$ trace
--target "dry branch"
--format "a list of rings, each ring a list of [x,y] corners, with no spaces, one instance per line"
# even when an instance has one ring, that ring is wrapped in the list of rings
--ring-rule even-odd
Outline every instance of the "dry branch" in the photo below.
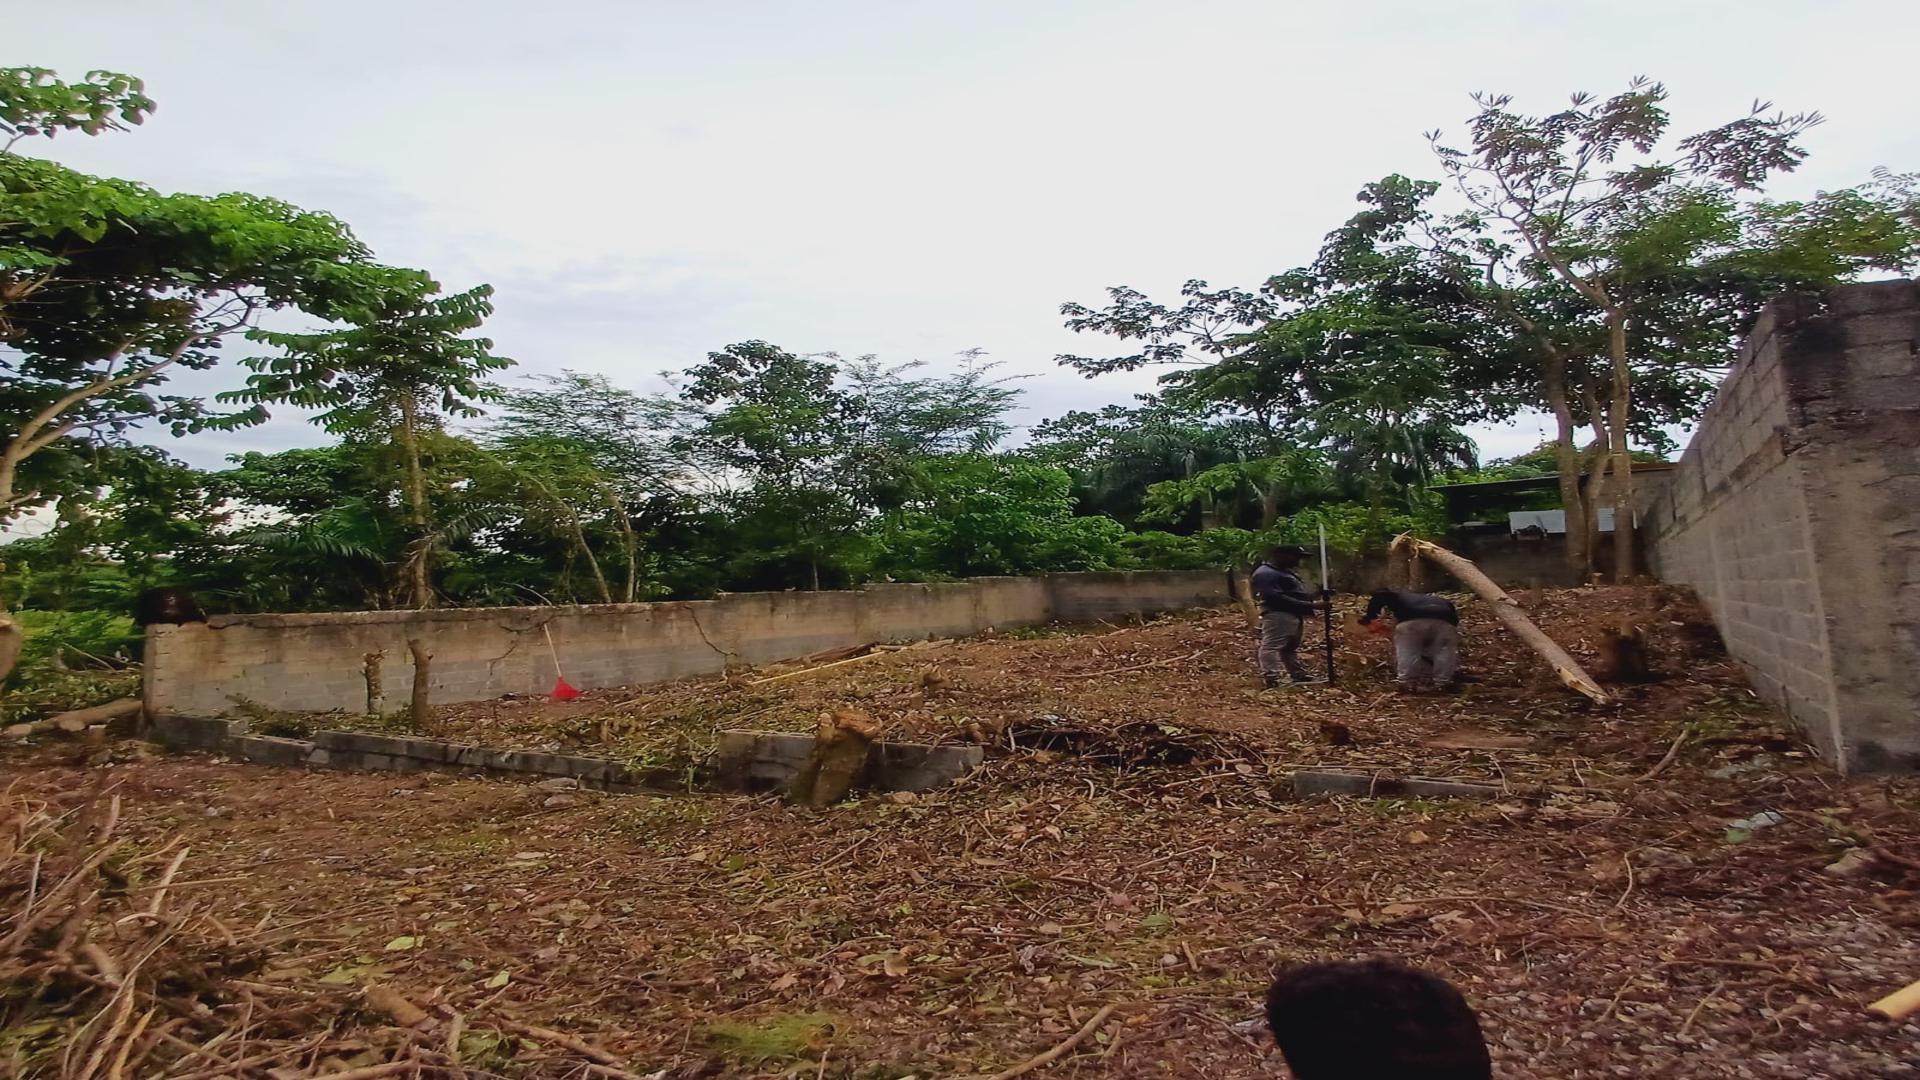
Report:
[[[1077,1031],[1048,1050],[994,1076],[991,1080],[1010,1080],[1052,1063],[1069,1053],[1097,1031],[1122,1006],[1118,1004],[1108,1004],[1100,1009]]]
[[[782,674],[755,679],[749,684],[756,686],[811,674],[888,654],[883,652],[876,651],[850,658]]]

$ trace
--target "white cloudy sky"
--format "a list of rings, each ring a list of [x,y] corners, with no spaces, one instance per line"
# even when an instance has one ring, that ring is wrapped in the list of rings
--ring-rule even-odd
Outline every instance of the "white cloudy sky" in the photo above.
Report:
[[[251,190],[340,214],[388,261],[426,268],[454,289],[486,280],[499,289],[493,337],[526,371],[596,370],[639,388],[727,343],[759,337],[790,349],[945,362],[974,346],[1029,378],[1022,422],[1128,398],[1146,379],[1085,381],[1053,365],[1054,354],[1102,347],[1062,330],[1056,306],[1123,282],[1168,295],[1187,277],[1250,285],[1309,258],[1323,233],[1350,213],[1356,188],[1386,172],[1431,173],[1423,130],[1460,125],[1478,88],[1516,93],[1524,106],[1552,109],[1572,89],[1611,91],[1643,72],[1669,83],[1680,127],[1723,121],[1759,97],[1831,117],[1809,137],[1813,161],[1776,190],[1791,194],[1861,182],[1873,166],[1920,167],[1911,62],[1920,9],[1912,0],[1547,3],[1048,0],[822,0],[812,3],[447,0],[72,0],[7,3],[0,65],[37,64],[75,75],[95,66],[143,75],[160,111],[135,133],[35,147],[77,167],[191,191]],[[255,431],[170,444],[194,463],[213,466],[229,451],[313,441],[317,434],[289,416]],[[1541,425],[1475,432],[1490,457],[1530,448]]]

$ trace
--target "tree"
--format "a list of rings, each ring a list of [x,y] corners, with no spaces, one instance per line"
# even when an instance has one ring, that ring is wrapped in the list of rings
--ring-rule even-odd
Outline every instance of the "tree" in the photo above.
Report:
[[[198,398],[157,393],[172,368],[204,369],[218,362],[221,338],[248,328],[262,312],[291,307],[325,319],[352,319],[390,296],[423,288],[425,275],[377,265],[345,225],[331,217],[253,195],[163,195],[135,182],[92,177],[8,150],[0,151],[0,343],[14,350],[0,360],[0,514],[10,514],[34,501],[39,492],[21,484],[27,460],[68,440],[112,438],[143,422],[163,423],[179,434],[215,423],[232,426],[260,420],[258,412],[211,418]],[[76,129],[91,134],[139,122],[152,106],[131,77],[95,72],[87,84],[63,85],[42,69],[0,69],[0,117],[11,145],[30,135]]]
[[[1151,488],[1160,483],[1189,480],[1217,466],[1244,461],[1248,453],[1243,434],[1228,424],[1214,423],[1157,401],[1134,409],[1113,404],[1098,412],[1074,411],[1034,426],[1021,453],[1034,461],[1066,469],[1074,480],[1077,513],[1110,516],[1130,526],[1141,519]],[[1245,486],[1229,484],[1182,504],[1198,508],[1204,525],[1237,518],[1238,505],[1220,506],[1218,497],[1240,495]]]
[[[1104,569],[1119,561],[1124,528],[1109,518],[1075,516],[1069,476],[1064,471],[1010,455],[951,453],[926,459],[916,490],[881,532],[877,568],[896,578],[1021,574],[1050,571]]]
[[[555,376],[535,376],[535,386],[504,391],[488,442],[507,471],[532,487],[543,500],[566,500],[566,518],[577,526],[570,536],[598,575],[597,564],[587,543],[585,519],[607,513],[627,568],[620,597],[628,603],[638,599],[643,575],[642,526],[636,521],[646,507],[683,500],[693,487],[699,470],[689,456],[671,444],[687,411],[680,403],[651,398],[613,386],[604,376],[567,371]]]
[[[204,369],[217,363],[222,338],[249,327],[262,312],[291,308],[325,319],[353,319],[392,295],[420,290],[425,275],[380,266],[339,220],[252,195],[164,195],[130,181],[96,178],[13,151],[23,139],[66,131],[94,134],[139,123],[153,107],[135,78],[97,71],[80,84],[63,83],[45,69],[0,69],[0,294],[0,482],[0,520],[51,497],[42,484],[60,471],[31,468],[37,456],[121,438],[136,424],[155,422],[182,433],[212,424],[239,425],[259,420],[258,411],[214,418],[197,397],[159,392],[172,368]],[[0,614],[0,677],[10,671],[18,651],[19,629]]]
[[[16,142],[36,136],[52,138],[60,132],[77,130],[92,136],[106,130],[125,131],[128,125],[140,125],[156,104],[145,96],[142,80],[131,76],[100,70],[89,71],[83,82],[63,83],[51,69],[33,67],[0,68],[0,134],[8,137],[0,152],[9,151]]]
[[[1239,336],[1271,319],[1279,310],[1270,295],[1234,288],[1212,289],[1206,281],[1195,279],[1187,281],[1179,291],[1185,302],[1175,308],[1154,301],[1128,285],[1108,288],[1109,306],[1096,310],[1075,302],[1063,303],[1059,312],[1067,318],[1067,329],[1104,334],[1120,340],[1141,343],[1138,352],[1114,357],[1094,358],[1062,354],[1055,360],[1088,376],[1169,365],[1208,365],[1236,350]]]
[[[492,314],[491,287],[486,285],[440,298],[413,298],[383,308],[361,324],[314,334],[251,330],[250,339],[278,346],[283,354],[244,361],[254,372],[244,389],[222,393],[219,400],[255,405],[282,403],[323,410],[315,419],[330,432],[360,437],[383,435],[399,454],[404,474],[404,493],[410,537],[407,560],[411,607],[434,606],[431,563],[436,541],[422,449],[426,432],[439,430],[445,418],[481,416],[478,403],[496,397],[499,391],[485,381],[491,373],[510,367],[514,361],[494,355],[490,339],[466,336]]]
[[[859,401],[837,385],[838,367],[828,358],[798,356],[764,342],[750,341],[708,354],[707,361],[683,373],[685,399],[701,408],[692,425],[675,440],[676,449],[706,464],[711,475],[745,479],[728,496],[736,511],[754,527],[760,551],[749,556],[764,565],[797,558],[806,568],[808,585],[820,588],[822,563],[832,562],[845,571],[860,545],[857,530],[862,510],[854,495],[858,480],[847,473],[860,411]]]
[[[1756,190],[1772,173],[1793,170],[1806,156],[1798,137],[1822,119],[1815,113],[1765,115],[1771,106],[1759,102],[1747,116],[1679,140],[1670,151],[1661,152],[1670,124],[1662,85],[1638,78],[1624,92],[1604,100],[1577,93],[1566,110],[1540,117],[1513,112],[1509,95],[1475,95],[1480,111],[1469,123],[1469,151],[1444,145],[1437,130],[1429,135],[1443,170],[1477,212],[1518,240],[1534,263],[1594,307],[1605,327],[1610,389],[1606,402],[1608,454],[1615,519],[1615,574],[1624,581],[1635,572],[1629,444],[1633,381],[1628,325],[1638,309],[1638,277],[1651,267],[1685,263],[1710,236],[1674,227],[1673,202],[1689,193]]]

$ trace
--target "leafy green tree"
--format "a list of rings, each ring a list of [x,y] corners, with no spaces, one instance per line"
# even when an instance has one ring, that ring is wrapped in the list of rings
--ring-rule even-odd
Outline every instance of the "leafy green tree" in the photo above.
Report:
[[[1540,117],[1514,112],[1508,95],[1476,95],[1479,112],[1469,123],[1469,150],[1443,144],[1437,131],[1430,136],[1441,167],[1477,213],[1521,244],[1531,262],[1590,304],[1604,324],[1611,387],[1606,406],[1611,493],[1615,510],[1616,573],[1623,581],[1635,571],[1629,448],[1633,375],[1628,325],[1638,310],[1639,284],[1647,274],[1690,263],[1706,248],[1725,241],[1699,211],[1720,193],[1757,189],[1773,173],[1793,170],[1806,158],[1799,137],[1822,119],[1815,113],[1765,115],[1769,106],[1758,103],[1749,115],[1681,139],[1665,150],[1670,124],[1663,85],[1637,78],[1624,92],[1603,100],[1577,93],[1564,110]]]
[[[411,607],[433,607],[432,558],[437,543],[423,448],[427,434],[440,431],[446,417],[470,418],[482,415],[478,404],[499,394],[486,379],[514,362],[493,354],[490,339],[468,336],[492,313],[491,286],[437,298],[417,297],[383,308],[360,324],[311,334],[252,330],[249,338],[280,347],[282,355],[244,361],[254,371],[245,388],[220,394],[220,400],[260,406],[276,402],[321,410],[315,421],[333,433],[387,438],[401,460],[409,534],[407,565]]]
[[[0,153],[0,345],[12,346],[0,361],[0,512],[10,513],[34,501],[39,492],[22,484],[21,466],[35,455],[75,440],[112,438],[141,423],[159,423],[181,433],[214,423],[231,426],[260,420],[257,411],[212,418],[197,397],[159,393],[172,368],[204,369],[217,363],[221,339],[249,327],[262,312],[291,307],[325,319],[353,319],[391,295],[420,290],[425,276],[380,266],[339,220],[253,195],[163,195],[132,181],[96,178],[9,150]],[[129,77],[97,73],[92,84],[63,85],[41,69],[0,69],[0,112],[14,137],[70,129],[95,132],[138,121],[151,106]]]
[[[737,344],[709,354],[706,362],[684,372],[683,395],[700,409],[693,425],[675,440],[675,448],[705,465],[710,476],[741,478],[745,486],[733,485],[726,498],[736,513],[754,526],[752,540],[760,550],[746,555],[749,561],[775,565],[793,559],[805,566],[809,586],[819,589],[823,562],[849,574],[855,572],[863,545],[857,529],[863,513],[856,496],[859,478],[849,475],[848,464],[854,447],[860,408],[858,400],[837,384],[838,368],[830,359],[800,356],[758,341]]]
[[[15,142],[38,136],[52,138],[62,131],[79,131],[92,136],[107,130],[125,131],[129,125],[140,125],[156,104],[145,96],[142,80],[131,76],[100,70],[90,71],[83,82],[63,83],[51,69],[32,67],[0,68],[0,135],[7,136],[0,152],[10,151]]]
[[[1136,408],[1112,405],[1098,412],[1073,411],[1035,426],[1020,453],[1036,461],[1066,469],[1074,478],[1078,513],[1110,516],[1128,525],[1137,524],[1148,511],[1149,492],[1156,484],[1191,480],[1219,466],[1244,462],[1249,452],[1246,433],[1229,424],[1213,422],[1155,402]],[[1213,485],[1180,502],[1181,512],[1167,518],[1164,505],[1155,507],[1154,520],[1174,520],[1194,508],[1204,526],[1236,519],[1239,507],[1233,503],[1249,486],[1245,482]]]
[[[1075,516],[1070,477],[1062,470],[1041,465],[1017,456],[952,453],[927,458],[914,494],[881,532],[875,568],[899,580],[928,576],[978,576],[1108,568],[1120,561],[1123,526],[1109,518]]]

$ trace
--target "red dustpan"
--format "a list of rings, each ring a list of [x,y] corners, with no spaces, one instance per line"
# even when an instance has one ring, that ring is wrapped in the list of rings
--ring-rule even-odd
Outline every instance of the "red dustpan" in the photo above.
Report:
[[[570,701],[581,697],[581,691],[569,684],[561,673],[559,659],[550,630],[543,624],[542,629],[547,641],[556,672],[556,682],[551,694],[552,699],[556,701]]]

